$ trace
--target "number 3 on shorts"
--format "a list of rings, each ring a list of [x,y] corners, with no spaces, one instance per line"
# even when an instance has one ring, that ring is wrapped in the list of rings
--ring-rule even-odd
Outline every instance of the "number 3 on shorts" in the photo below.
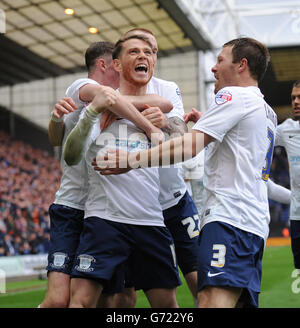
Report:
[[[214,244],[213,247],[213,251],[215,251],[212,256],[214,260],[211,261],[211,266],[216,267],[222,268],[225,264],[226,246],[222,244]]]

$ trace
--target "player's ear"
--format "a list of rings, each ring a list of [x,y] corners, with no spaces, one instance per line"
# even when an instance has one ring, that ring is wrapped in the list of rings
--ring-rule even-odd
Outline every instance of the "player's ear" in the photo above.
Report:
[[[239,64],[238,70],[240,74],[242,72],[248,67],[248,60],[246,58],[242,58]]]
[[[106,67],[106,64],[104,59],[100,58],[98,60],[97,58],[96,64],[97,68],[101,70],[102,71],[104,71]]]
[[[122,71],[122,67],[121,63],[119,59],[114,59],[113,62],[114,68],[117,72],[121,72]]]

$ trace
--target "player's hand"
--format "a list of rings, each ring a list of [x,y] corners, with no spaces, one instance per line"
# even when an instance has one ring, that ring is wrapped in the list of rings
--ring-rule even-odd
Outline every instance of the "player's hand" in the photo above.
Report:
[[[184,114],[184,119],[186,124],[191,121],[195,123],[202,117],[203,113],[199,111],[194,108],[191,109],[193,110],[189,113]]]
[[[65,98],[62,98],[56,103],[52,112],[53,115],[57,118],[61,118],[64,116],[62,115],[68,114],[78,109],[77,105],[75,103],[72,98],[68,97],[63,97]]]
[[[167,126],[168,126],[168,121],[166,116],[162,112],[159,107],[150,107],[147,103],[145,106],[146,109],[142,112],[142,115],[146,118],[156,127],[162,129]]]
[[[150,106],[146,104],[145,106],[146,108],[147,109],[142,112],[143,115],[148,115],[148,118],[152,124],[151,123],[152,127],[149,131],[145,131],[146,134],[151,143],[152,146],[156,146],[165,141],[165,136],[162,130],[154,124],[151,120],[157,121],[155,122],[158,123],[158,121],[161,121],[161,118],[157,118],[161,116],[160,113],[164,116],[164,115],[160,110],[158,107],[150,107]],[[145,111],[149,111],[147,112],[144,114]]]
[[[129,165],[129,152],[123,151],[119,149],[108,149],[106,153],[103,155],[104,154],[100,154],[95,158],[94,158],[92,163],[91,163],[94,168],[94,170],[99,172],[102,175],[116,175],[126,173],[132,169]]]
[[[163,132],[158,128],[153,126],[152,130],[149,136],[147,133],[147,136],[149,139],[151,143],[151,146],[156,146],[160,144],[165,141],[165,136]]]
[[[109,127],[118,117],[117,115],[116,115],[112,112],[108,110],[106,110],[102,115],[100,123],[100,127],[102,131]]]
[[[114,105],[116,102],[119,96],[117,92],[113,89],[110,87],[105,86],[101,86],[98,93],[97,94],[94,98],[91,104],[92,104],[92,108],[99,113],[103,112],[105,110],[109,107]]]

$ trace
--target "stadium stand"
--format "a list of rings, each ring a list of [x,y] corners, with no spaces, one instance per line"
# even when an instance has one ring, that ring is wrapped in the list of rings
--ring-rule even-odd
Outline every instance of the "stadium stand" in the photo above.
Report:
[[[26,143],[28,143],[36,148],[42,149],[46,151],[51,155],[55,154],[53,148],[49,142],[47,130],[27,119],[0,105],[0,130],[1,130],[13,136],[17,139],[19,139]]]
[[[49,229],[49,225],[48,206],[52,203],[60,181],[61,172],[59,162],[50,154],[47,151],[32,147],[31,145],[17,139],[11,137],[5,132],[0,130],[0,142],[1,146],[0,151],[0,256],[9,256],[27,254],[40,254],[48,252]]]

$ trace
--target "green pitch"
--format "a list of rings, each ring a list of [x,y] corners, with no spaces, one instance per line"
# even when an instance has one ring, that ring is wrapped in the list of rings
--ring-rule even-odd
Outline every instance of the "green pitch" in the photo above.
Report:
[[[265,308],[300,308],[300,277],[291,277],[294,270],[292,254],[289,246],[283,246],[281,247],[271,247],[267,248],[264,255],[263,264],[262,291],[260,297],[260,307]],[[21,282],[7,283],[6,289],[6,294],[0,294],[0,308],[33,308],[38,306],[42,301],[46,291],[47,282],[39,280]],[[183,308],[194,308],[193,299],[183,279],[183,285],[178,288],[177,297],[179,306]],[[146,308],[150,306],[143,292],[139,292],[137,306],[139,308]]]
[[[262,284],[260,300],[260,307],[265,308],[300,308],[300,276],[295,278],[291,276],[295,270],[294,268],[292,252],[290,246],[282,246],[280,247],[270,247],[266,249],[263,259],[263,269]]]

